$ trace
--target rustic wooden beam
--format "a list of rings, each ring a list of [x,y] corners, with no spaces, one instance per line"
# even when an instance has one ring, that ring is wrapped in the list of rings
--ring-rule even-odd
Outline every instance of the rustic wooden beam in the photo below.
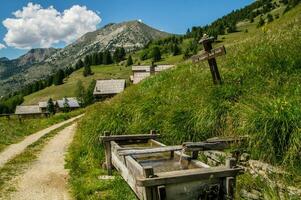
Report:
[[[176,146],[169,146],[161,147],[147,148],[143,149],[125,150],[119,150],[118,154],[121,156],[136,155],[146,154],[159,153],[168,152],[177,151],[181,151],[183,147],[180,145]]]
[[[108,175],[112,175],[112,158],[111,145],[110,141],[106,141],[108,142],[105,142],[105,149],[106,165],[108,173]]]
[[[226,149],[229,145],[225,143],[221,142],[185,142],[187,143],[183,143],[183,147],[184,147],[186,151],[196,151],[213,150],[221,150]]]
[[[120,135],[104,136],[100,136],[100,140],[103,142],[110,141],[118,141],[135,140],[140,140],[151,139],[155,139],[161,136],[158,134],[138,134],[136,135]]]
[[[220,47],[215,49],[213,49],[208,52],[204,52],[204,53],[200,55],[196,55],[191,58],[194,63],[203,61],[212,59],[226,54],[226,50],[224,46]]]
[[[248,139],[250,137],[246,135],[247,136],[231,137],[223,137],[225,138],[216,137],[207,139],[206,142],[226,142],[231,143],[243,141]]]
[[[168,172],[157,173],[155,178],[145,178],[139,177],[136,182],[138,186],[144,187],[148,187],[162,185],[181,183],[199,180],[205,179],[209,179],[229,177],[235,177],[238,173],[242,171],[242,169],[241,168],[237,168],[231,169],[223,167],[214,167],[210,168],[194,169]]]

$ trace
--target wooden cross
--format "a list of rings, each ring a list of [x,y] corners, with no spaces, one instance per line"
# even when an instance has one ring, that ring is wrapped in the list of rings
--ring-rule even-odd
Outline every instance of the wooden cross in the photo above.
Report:
[[[203,54],[194,56],[193,55],[192,60],[194,63],[199,62],[206,60],[208,60],[208,61],[214,84],[221,84],[222,82],[217,65],[216,60],[215,58],[226,54],[226,51],[224,46],[214,49],[212,48],[212,44],[214,40],[214,37],[209,37],[205,34],[201,40],[198,42],[203,44],[205,52]]]

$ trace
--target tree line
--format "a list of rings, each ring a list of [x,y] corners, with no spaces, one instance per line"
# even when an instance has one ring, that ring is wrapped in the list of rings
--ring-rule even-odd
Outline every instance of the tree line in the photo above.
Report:
[[[252,3],[252,4],[241,9],[235,10],[229,14],[220,18],[209,25],[203,26],[195,26],[187,30],[185,37],[188,38],[195,38],[199,40],[203,35],[205,33],[212,36],[216,38],[220,35],[224,35],[226,33],[230,33],[238,31],[236,25],[239,21],[248,20],[252,23],[254,22],[254,18],[268,13],[272,10],[280,6],[272,0],[259,0]],[[300,0],[283,0],[280,2],[284,4],[288,7],[293,7],[289,5],[297,5]],[[272,19],[267,19],[270,20]]]

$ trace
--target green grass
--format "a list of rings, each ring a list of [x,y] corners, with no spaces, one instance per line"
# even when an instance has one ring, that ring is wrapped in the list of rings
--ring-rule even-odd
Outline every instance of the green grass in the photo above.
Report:
[[[163,136],[162,141],[168,144],[180,144],[185,141],[200,141],[215,136],[221,136],[250,135],[250,143],[244,149],[250,153],[253,159],[261,159],[272,164],[281,166],[289,171],[294,171],[297,179],[301,174],[300,165],[301,131],[301,85],[301,59],[300,55],[301,43],[301,6],[299,6],[280,19],[266,26],[266,30],[258,29],[255,34],[245,38],[241,41],[228,46],[227,51],[227,56],[218,58],[219,67],[224,82],[222,86],[216,86],[212,84],[211,75],[206,62],[196,65],[189,63],[181,64],[174,70],[169,70],[129,88],[122,94],[118,95],[110,101],[99,103],[88,108],[87,114],[80,123],[74,143],[71,148],[69,163],[71,170],[71,182],[76,199],[105,199],[106,195],[112,195],[109,199],[118,199],[118,191],[128,190],[128,186],[123,182],[118,186],[106,188],[106,184],[113,186],[105,181],[97,180],[97,176],[105,172],[99,168],[104,161],[103,149],[97,138],[105,131],[109,131],[113,134],[128,134],[147,133],[152,129],[158,130]],[[252,182],[246,181],[243,187],[247,187]],[[131,195],[123,198],[124,199],[132,199]],[[290,182],[292,184],[297,180],[293,178]]]
[[[23,119],[21,123],[19,121],[17,117],[11,117],[11,119],[1,118],[0,119],[0,151],[1,151],[6,147],[11,144],[17,143],[22,140],[25,136],[27,136],[52,125],[66,120],[78,115],[83,112],[82,108],[81,110],[74,111],[69,113],[59,113],[54,116],[47,118],[25,119]]]
[[[66,78],[64,84],[57,86],[51,86],[39,91],[29,95],[24,98],[24,102],[23,104],[27,105],[36,104],[40,101],[46,101],[50,98],[55,100],[60,99],[66,96],[71,97],[75,96],[76,86],[77,82],[80,80],[82,81],[84,86],[87,87],[92,80],[103,79],[113,79],[118,78],[129,79],[131,72],[131,67],[126,67],[113,65],[109,65],[105,66],[101,65],[99,66],[93,66],[91,67],[93,74],[92,76],[84,77],[83,74],[83,69],[78,70],[71,74],[70,77]]]
[[[67,124],[47,134],[34,143],[30,145],[26,148],[24,152],[23,152],[7,163],[1,168],[0,169],[0,199],[6,199],[10,193],[16,190],[15,188],[16,184],[13,180],[16,177],[25,172],[25,171],[30,165],[33,161],[37,159],[39,153],[50,139],[60,131],[70,125],[71,124]]]

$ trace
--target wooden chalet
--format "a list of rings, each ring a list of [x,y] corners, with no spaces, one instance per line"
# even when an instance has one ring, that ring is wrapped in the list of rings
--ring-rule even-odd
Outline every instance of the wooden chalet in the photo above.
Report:
[[[111,80],[97,80],[93,94],[97,99],[103,99],[111,97],[124,91],[124,90],[126,86],[126,81],[123,79],[113,79]]]
[[[38,105],[32,105],[30,106],[17,106],[15,111],[15,115],[18,115],[20,117],[40,117],[48,113],[44,112],[44,114],[41,109]]]
[[[46,112],[47,110],[48,102],[46,101],[42,101],[44,102],[39,102],[38,104],[40,108],[42,111],[42,112]],[[57,103],[56,100],[55,102],[54,100],[53,102],[56,107]]]
[[[174,67],[174,65],[159,65],[155,66],[149,65],[141,65],[139,66],[132,66],[132,70],[133,74],[131,77],[131,81],[135,84],[136,84],[148,77],[155,74],[160,73],[160,72]]]
[[[80,108],[80,105],[77,99],[73,97],[67,97],[69,98],[64,98],[61,100],[57,100],[55,105],[56,105],[59,111],[60,111],[66,107],[67,105],[68,109],[73,110]]]

